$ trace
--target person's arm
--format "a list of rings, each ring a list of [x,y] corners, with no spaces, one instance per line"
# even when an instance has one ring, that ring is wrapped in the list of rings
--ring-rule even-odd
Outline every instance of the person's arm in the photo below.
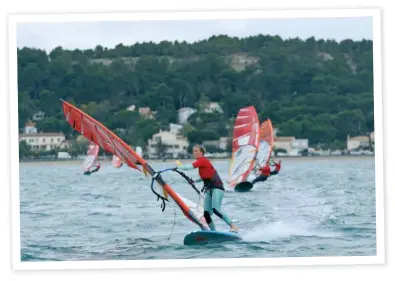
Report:
[[[275,163],[275,167],[276,167],[274,171],[271,171],[270,175],[274,175],[278,174],[281,168],[281,161],[280,159],[279,163]]]
[[[201,163],[201,161],[197,160],[191,164],[183,165],[181,165],[177,166],[177,169],[184,170],[192,170],[192,169],[200,167]],[[196,183],[204,181],[203,180],[199,178],[195,180],[192,181]]]
[[[181,165],[177,166],[177,169],[184,170],[190,170],[204,166],[204,161],[203,161],[200,159],[197,160],[192,163],[193,164]]]
[[[188,164],[184,165],[181,165],[177,166],[177,169],[184,170],[191,170],[195,168],[192,164]]]

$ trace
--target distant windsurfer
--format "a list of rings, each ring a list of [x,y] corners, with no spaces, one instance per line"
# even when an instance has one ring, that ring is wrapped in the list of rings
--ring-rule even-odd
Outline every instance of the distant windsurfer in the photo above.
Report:
[[[254,184],[257,182],[263,182],[267,180],[268,178],[269,177],[273,175],[277,175],[279,172],[281,168],[281,160],[277,163],[273,161],[273,162],[275,166],[276,167],[274,171],[271,171],[269,160],[264,167],[262,167],[259,169],[260,175],[252,181],[252,184]]]
[[[85,171],[84,174],[85,175],[89,175],[96,172],[100,169],[100,163],[96,163],[95,166],[95,168],[94,169],[90,171],[90,170]]]
[[[219,175],[216,170],[208,159],[204,156],[205,150],[203,146],[199,145],[195,145],[193,148],[193,155],[197,160],[191,164],[183,165],[178,165],[176,169],[185,170],[189,170],[197,168],[199,169],[200,178],[194,182],[199,182],[203,181],[204,185],[203,190],[205,194],[204,209],[204,217],[206,221],[209,226],[210,230],[215,231],[216,229],[215,225],[211,217],[212,213],[213,213],[223,220],[231,227],[230,231],[235,232],[239,231],[236,226],[227,215],[220,210],[222,201],[224,194],[224,190],[223,183]]]

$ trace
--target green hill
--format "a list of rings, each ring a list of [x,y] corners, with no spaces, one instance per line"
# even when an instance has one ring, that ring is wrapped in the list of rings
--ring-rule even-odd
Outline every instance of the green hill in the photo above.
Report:
[[[221,35],[191,44],[184,42],[141,43],[130,46],[118,45],[112,50],[98,46],[94,49],[82,50],[65,50],[60,47],[54,49],[48,54],[43,50],[28,48],[18,49],[19,127],[23,127],[26,121],[38,110],[46,112],[46,118],[36,124],[40,131],[62,131],[69,136],[76,134],[65,121],[61,109],[59,98],[69,101],[81,108],[113,130],[117,129],[118,134],[132,145],[145,145],[148,138],[160,128],[166,128],[170,122],[176,122],[178,108],[185,107],[199,108],[199,104],[209,101],[219,102],[224,114],[203,116],[199,113],[192,115],[191,125],[185,130],[192,142],[203,135],[210,139],[229,134],[233,120],[240,108],[253,104],[261,118],[270,117],[281,135],[309,139],[310,144],[335,147],[344,146],[347,135],[360,135],[374,130],[373,111],[373,57],[372,40],[357,41],[345,40],[340,42],[311,38],[304,40],[297,38],[285,40],[277,36],[267,36],[261,35],[244,38],[229,37]],[[150,107],[156,114],[154,119],[144,119],[137,113],[125,109],[134,104],[138,107]]]

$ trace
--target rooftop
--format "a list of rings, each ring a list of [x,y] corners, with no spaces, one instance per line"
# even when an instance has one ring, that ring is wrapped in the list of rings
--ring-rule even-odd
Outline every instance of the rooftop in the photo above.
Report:
[[[351,137],[347,140],[354,141],[369,141],[369,137],[367,136],[357,136],[355,137]]]
[[[274,141],[279,142],[289,142],[295,140],[295,137],[276,137],[275,136]]]
[[[30,120],[24,125],[27,127],[35,127],[36,123],[35,123]]]
[[[42,133],[33,133],[35,134],[28,133],[30,134],[23,133],[18,136],[22,137],[45,137],[62,136],[63,138],[64,134],[62,133],[46,133],[40,132]]]

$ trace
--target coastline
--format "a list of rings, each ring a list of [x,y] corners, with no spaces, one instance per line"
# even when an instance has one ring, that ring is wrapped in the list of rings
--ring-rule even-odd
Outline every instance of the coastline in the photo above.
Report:
[[[336,160],[346,160],[369,159],[373,159],[376,157],[373,155],[335,155],[331,156],[284,156],[272,157],[276,161],[280,160],[284,162],[293,161],[305,161]],[[85,160],[79,159],[52,160],[44,160],[39,160],[19,161],[19,165],[38,165],[42,164],[47,165],[75,165],[83,162]],[[149,163],[174,163],[177,159],[168,159],[164,161],[160,159],[152,159],[148,160],[145,160]],[[230,158],[211,158],[210,160],[213,162],[217,162],[230,161]],[[193,162],[193,159],[181,159],[180,158],[181,162],[189,163]],[[107,160],[98,160],[102,163],[106,163],[111,164],[111,159]]]

